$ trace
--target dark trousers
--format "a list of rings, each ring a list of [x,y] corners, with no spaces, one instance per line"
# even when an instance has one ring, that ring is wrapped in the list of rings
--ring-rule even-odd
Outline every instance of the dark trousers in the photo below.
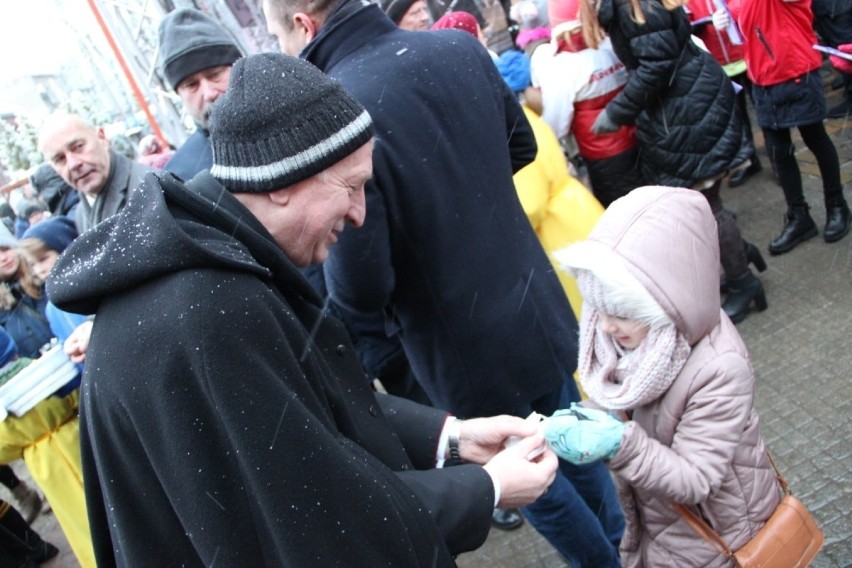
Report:
[[[763,128],[767,152],[774,165],[783,190],[788,210],[806,208],[807,204],[804,197],[801,174],[795,155],[795,148],[792,141],[791,128]],[[829,206],[844,202],[838,154],[822,122],[797,127],[804,142],[816,158],[823,183],[825,205]]]
[[[558,473],[554,482],[537,501],[523,509],[524,514],[536,530],[570,561],[573,568],[616,568],[620,566],[618,548],[624,529],[624,520],[615,487],[607,467],[601,462],[579,466],[560,459]],[[567,376],[562,389],[535,401],[525,408],[520,409],[520,416],[527,416],[533,411],[549,416],[557,409],[569,407],[571,402],[580,402],[580,395],[572,376]]]
[[[723,205],[720,194],[721,180],[717,180],[709,189],[702,191],[710,206],[717,223],[720,252],[720,259],[725,276],[728,281],[736,280],[745,277],[749,271],[745,245],[733,213],[726,209]]]

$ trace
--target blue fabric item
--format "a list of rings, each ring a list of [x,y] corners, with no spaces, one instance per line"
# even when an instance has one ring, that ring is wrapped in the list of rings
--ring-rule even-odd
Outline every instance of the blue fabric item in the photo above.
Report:
[[[14,339],[0,326],[0,367],[2,367],[17,357],[17,348]]]
[[[40,349],[52,339],[53,335],[44,313],[47,302],[46,294],[39,299],[35,299],[24,293],[20,288],[19,284],[15,283],[11,288],[17,300],[11,310],[0,310],[0,323],[14,340],[17,346],[19,356],[35,359],[41,355]]]
[[[625,426],[621,421],[600,410],[585,408],[573,403],[570,408],[560,410],[552,415],[545,429],[545,438],[552,449],[562,458],[576,465],[611,459],[621,444]]]
[[[187,182],[200,172],[211,167],[213,162],[212,147],[207,131],[198,128],[174,154],[163,169],[172,173]]]
[[[33,238],[39,239],[50,249],[61,254],[65,249],[78,235],[75,223],[72,219],[64,216],[58,216],[47,219],[29,227],[23,234],[22,239]]]
[[[58,339],[60,343],[64,343],[68,337],[77,327],[88,319],[88,316],[63,311],[58,308],[52,303],[48,302],[45,310],[45,314],[51,329],[54,334]],[[76,377],[55,392],[53,396],[63,398],[80,386],[82,374],[84,368],[82,364],[76,364],[79,371]]]
[[[516,93],[522,92],[531,84],[530,63],[530,58],[523,52],[515,50],[508,50],[500,55],[495,63],[503,78],[512,90]]]
[[[621,566],[617,552],[625,526],[624,519],[614,484],[606,467],[600,462],[582,465],[575,465],[560,459],[557,477],[545,494],[532,504],[522,509],[523,513],[537,531],[542,535],[577,568],[616,568]],[[580,395],[572,376],[566,374],[563,388],[554,394],[535,401],[525,410],[527,415],[534,410],[550,417],[558,408],[568,408],[571,404],[580,400]]]

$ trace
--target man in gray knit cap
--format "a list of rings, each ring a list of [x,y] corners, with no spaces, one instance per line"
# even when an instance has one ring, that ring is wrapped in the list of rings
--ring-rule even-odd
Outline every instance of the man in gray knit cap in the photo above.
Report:
[[[164,168],[186,181],[202,170],[211,168],[212,156],[208,130],[209,113],[212,105],[227,89],[231,67],[236,60],[242,56],[241,50],[226,29],[217,22],[200,11],[192,9],[179,9],[168,14],[161,22],[159,28],[159,51],[158,66],[163,79],[181,98],[187,110],[197,124],[197,130],[177,151]]]
[[[323,261],[347,222],[358,228],[365,219],[364,185],[372,174],[373,123],[369,113],[339,85],[306,62],[280,54],[259,54],[239,60],[232,69],[230,87],[213,109],[210,124],[214,165],[185,184],[170,174],[148,175],[122,212],[74,241],[54,268],[47,293],[60,308],[86,314],[97,312],[82,389],[81,444],[89,519],[98,566],[454,566],[453,555],[480,546],[486,538],[494,505],[517,506],[534,501],[552,482],[558,460],[550,450],[528,459],[544,443],[535,426],[509,416],[458,421],[447,412],[371,392],[342,323],[330,316],[297,267]],[[466,460],[464,465],[435,469],[448,457]],[[521,441],[503,450],[510,435]]]

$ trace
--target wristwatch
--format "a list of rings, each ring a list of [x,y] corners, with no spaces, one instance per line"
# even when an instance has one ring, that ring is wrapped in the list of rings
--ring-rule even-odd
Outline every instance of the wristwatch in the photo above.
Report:
[[[450,459],[460,461],[462,460],[459,450],[459,443],[461,426],[463,421],[455,417],[452,422],[448,426],[448,441],[447,443]]]

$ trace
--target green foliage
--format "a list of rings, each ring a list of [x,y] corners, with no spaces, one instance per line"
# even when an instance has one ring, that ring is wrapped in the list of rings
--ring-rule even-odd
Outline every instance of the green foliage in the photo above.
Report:
[[[12,121],[2,120],[0,130],[0,163],[6,170],[26,170],[43,162],[43,158],[37,147],[37,131],[34,125],[24,116],[18,116]]]

